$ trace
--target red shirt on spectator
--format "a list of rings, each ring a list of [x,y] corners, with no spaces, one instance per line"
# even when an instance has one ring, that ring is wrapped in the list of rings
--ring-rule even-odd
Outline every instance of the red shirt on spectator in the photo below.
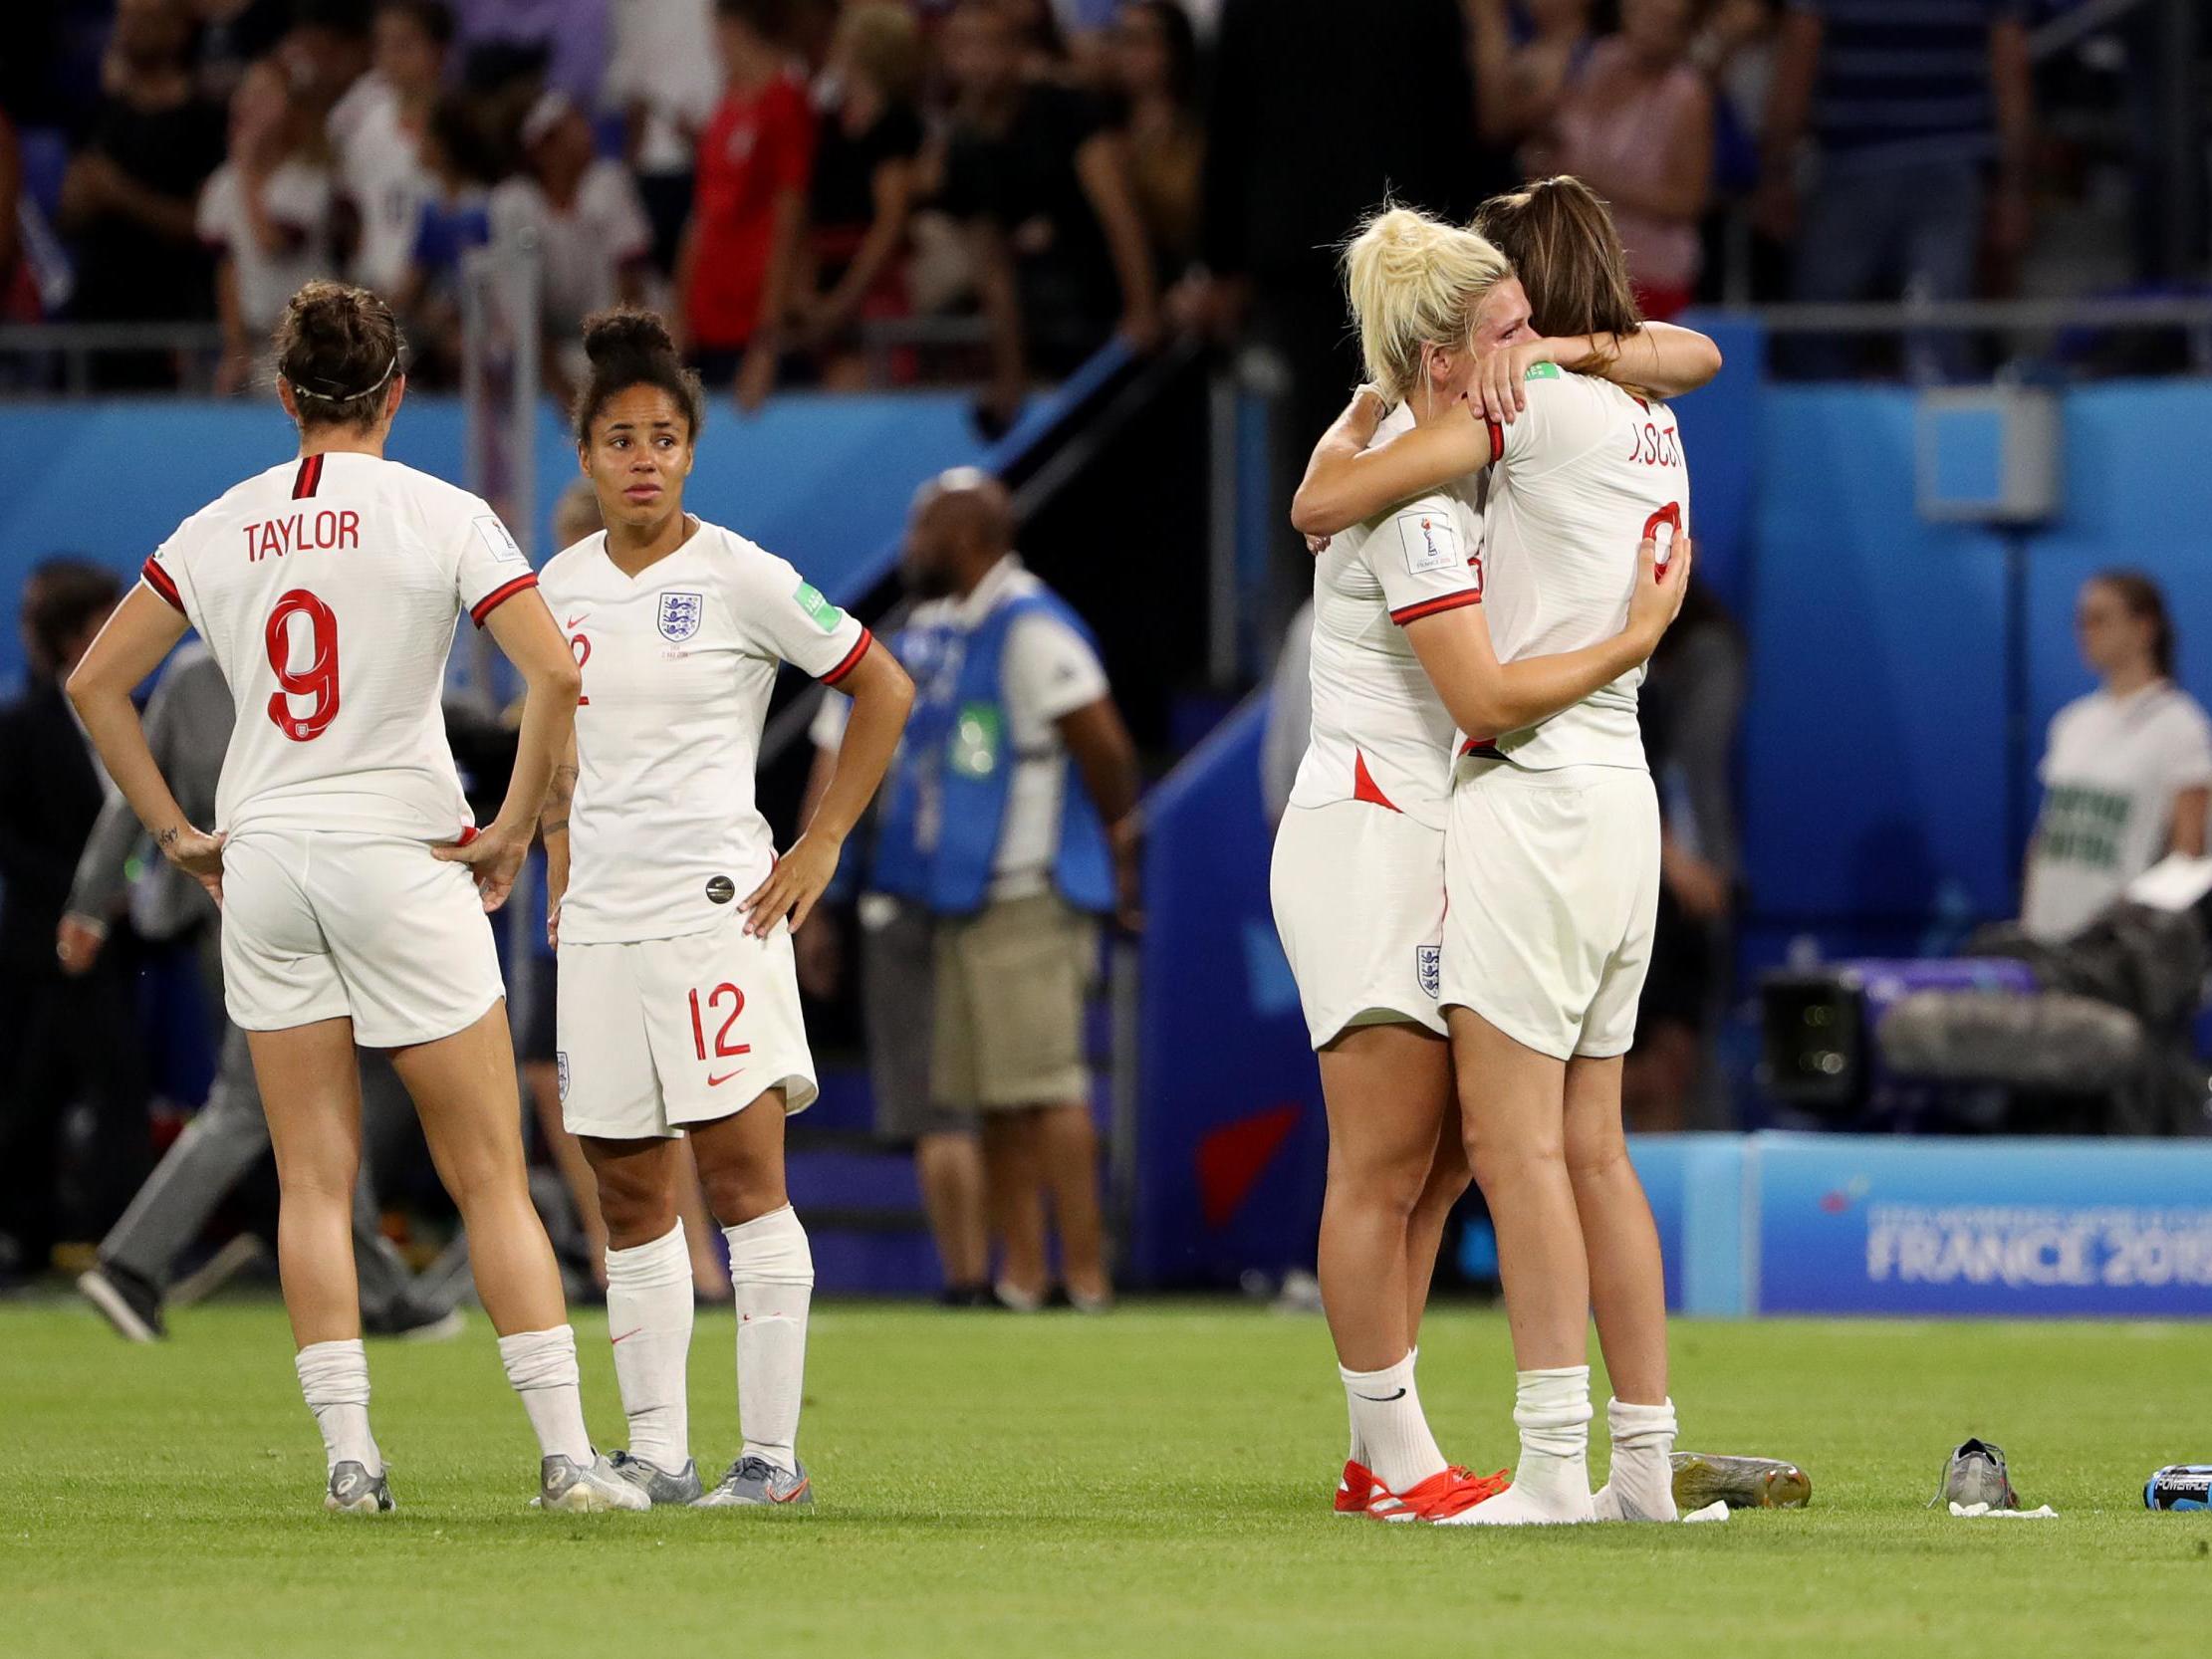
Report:
[[[815,119],[807,94],[795,76],[786,74],[753,95],[734,88],[726,93],[699,139],[692,233],[693,247],[687,321],[692,342],[706,349],[743,347],[757,328],[773,238],[775,201],[782,190],[807,191],[815,140]]]

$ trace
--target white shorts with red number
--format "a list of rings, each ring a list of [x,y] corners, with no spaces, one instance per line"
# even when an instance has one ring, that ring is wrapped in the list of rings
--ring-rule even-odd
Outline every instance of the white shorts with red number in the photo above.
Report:
[[[705,932],[630,943],[561,944],[558,949],[558,1071],[565,1126],[574,1134],[619,1140],[679,1136],[683,1125],[731,1116],[771,1089],[783,1088],[787,1112],[803,1110],[820,1092],[804,1029],[790,934],[781,924],[766,938],[748,936],[736,910]]]
[[[1317,1052],[1353,1027],[1393,1023],[1413,1024],[1440,1035],[1446,1030],[1437,999],[1444,898],[1442,834],[1387,807],[1354,800],[1287,811],[1277,835],[1271,868],[1271,898],[1277,929],[1296,981],[1312,1044]]]
[[[1560,1060],[1616,1057],[1632,1046],[1639,998],[1649,965],[1660,876],[1658,811],[1652,779],[1644,770],[1593,765],[1529,771],[1502,760],[1462,760],[1450,800],[1444,847],[1448,894],[1440,1003],[1466,1007],[1527,1048]]]
[[[277,1031],[335,1018],[351,1018],[357,1044],[383,1050],[437,1041],[471,1026],[505,995],[491,929],[467,866],[434,858],[429,843],[400,836],[251,828],[232,835],[225,847],[221,944],[227,1013],[245,1031]]]

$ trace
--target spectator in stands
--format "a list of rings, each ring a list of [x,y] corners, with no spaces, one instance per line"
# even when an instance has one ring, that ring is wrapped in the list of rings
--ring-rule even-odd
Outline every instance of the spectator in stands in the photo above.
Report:
[[[857,325],[865,320],[907,315],[902,265],[924,130],[915,104],[922,64],[918,28],[910,12],[894,0],[863,0],[842,15],[826,79],[832,91],[820,116],[809,206],[810,284],[798,307],[797,344],[816,357],[823,382],[835,390],[865,385],[867,364],[860,353]]]
[[[195,55],[197,80],[202,96],[227,105],[246,69],[278,48],[291,24],[291,0],[189,0],[189,9],[199,29]]]
[[[391,298],[399,292],[411,266],[420,217],[432,183],[422,152],[430,119],[441,93],[455,23],[445,0],[379,0],[372,24],[373,69],[364,80],[360,122],[345,144],[343,186],[357,229],[350,272],[357,283]]]
[[[1699,223],[1709,194],[1713,165],[1713,99],[1704,79],[1689,61],[1693,16],[1692,0],[1622,0],[1620,31],[1597,43],[1572,79],[1548,132],[1524,149],[1537,174],[1565,172],[1580,176],[1608,201],[1622,242],[1639,307],[1648,319],[1671,320],[1693,301],[1702,262]]]
[[[527,171],[498,183],[489,196],[489,217],[495,242],[525,238],[535,248],[545,346],[542,363],[547,386],[564,405],[585,369],[581,327],[587,315],[616,306],[644,303],[652,233],[633,178],[620,162],[597,155],[591,122],[564,91],[545,92],[525,118],[520,133]]]
[[[1796,241],[1796,297],[1805,302],[1837,302],[1911,295],[1936,302],[1970,297],[1986,217],[1995,249],[2016,254],[2026,241],[2033,93],[2023,0],[1952,0],[1948,4],[1900,7],[1883,0],[1793,0],[1779,38],[1764,145],[1761,221],[1771,235]],[[1952,336],[1943,351],[1917,351],[1914,371],[1923,376],[1957,373],[1964,361]],[[1819,373],[1843,372],[1848,358],[1830,351],[1807,356],[1807,366]],[[1814,179],[1800,197],[1801,150],[1810,134]]]
[[[1478,95],[1479,128],[1483,141],[1508,154],[1551,128],[1594,46],[1591,0],[1530,0],[1518,7],[1507,0],[1468,0]]]
[[[903,563],[909,584],[925,599],[904,634],[918,689],[914,714],[884,794],[873,878],[882,891],[917,895],[933,914],[932,1101],[979,1114],[989,1213],[1003,1245],[1000,1300],[1020,1309],[1041,1305],[1050,1290],[1045,1218],[1047,1193],[1058,1223],[1065,1290],[1079,1307],[1104,1307],[1110,1294],[1104,1254],[1084,1010],[1097,965],[1099,916],[1116,911],[1135,925],[1137,768],[1133,749],[1085,626],[1014,555],[1012,502],[1000,482],[973,469],[956,469],[922,488],[910,519]]]
[[[30,667],[26,691],[0,710],[0,1271],[42,1272],[65,1226],[76,1239],[96,1238],[121,1213],[151,1159],[146,1099],[127,953],[110,953],[94,972],[65,976],[55,947],[78,856],[103,807],[108,785],[60,688],[121,596],[113,574],[80,560],[56,557],[34,567],[25,588],[19,622]],[[82,1172],[83,1214],[62,1215],[62,1120],[80,1102],[94,1113],[96,1155]]]
[[[103,95],[88,140],[69,165],[61,196],[61,228],[77,245],[74,317],[87,322],[201,320],[213,313],[212,268],[197,240],[195,210],[199,189],[223,158],[225,114],[198,96],[185,57],[190,22],[177,0],[119,0],[115,26],[102,70]],[[173,384],[176,366],[169,353],[106,353],[94,360],[103,383],[112,387]]]
[[[218,309],[226,346],[215,388],[228,395],[247,389],[293,295],[309,280],[334,275],[333,188],[326,142],[315,114],[295,98],[275,60],[265,60],[248,70],[233,93],[229,157],[204,186],[196,213],[201,241],[216,252]]]
[[[982,409],[988,431],[1002,430],[1017,414],[1033,371],[1063,377],[1106,343],[1116,327],[1139,350],[1157,343],[1161,323],[1154,269],[1131,187],[1123,144],[1089,98],[1065,87],[1025,78],[1021,36],[1013,20],[992,0],[964,0],[944,26],[944,62],[956,99],[945,158],[940,206],[965,224],[978,288],[992,333],[992,381]]]
[[[2162,592],[2153,580],[2137,571],[2100,572],[2084,585],[2077,599],[2076,628],[2083,659],[2098,680],[2097,689],[2066,705],[2053,720],[2039,776],[2046,792],[2028,859],[2021,925],[2036,939],[2053,943],[2073,938],[2122,895],[2130,881],[2172,851],[2200,857],[2207,849],[2208,803],[2212,803],[2212,724],[2201,705],[2174,683],[2175,631]]]
[[[610,18],[614,53],[601,89],[601,109],[621,115],[624,122],[624,155],[635,174],[653,231],[654,264],[663,277],[672,277],[684,227],[692,206],[698,141],[722,95],[723,81],[715,43],[712,0],[616,0]]]
[[[816,141],[814,114],[789,45],[789,8],[784,0],[716,0],[717,37],[725,76],[724,93],[700,140],[696,201],[677,267],[677,307],[692,363],[709,382],[734,382],[738,407],[748,413],[761,407],[774,387],[789,310],[797,294],[804,223]]]
[[[407,273],[394,296],[394,307],[405,316],[411,350],[409,380],[425,386],[449,386],[458,382],[461,367],[462,264],[469,251],[486,244],[492,238],[487,189],[494,168],[476,112],[465,96],[450,94],[439,99],[430,116],[420,154],[430,187],[418,206]]]
[[[543,59],[543,87],[565,93],[578,109],[596,109],[601,77],[608,64],[607,0],[457,0],[458,41],[469,52],[497,46]],[[653,0],[653,4],[675,4],[678,0]]]
[[[1700,1086],[1706,1080],[1715,1031],[1731,990],[1731,916],[1742,874],[1733,781],[1748,669],[1748,649],[1742,631],[1707,584],[1699,584],[1653,658],[1639,698],[1639,714],[1661,811],[1661,883],[1651,965],[1639,1005],[1634,1045],[1623,1066],[1623,1105],[1630,1128],[1648,1133],[1691,1127]]]
[[[1120,125],[1127,151],[1135,201],[1163,288],[1181,278],[1198,258],[1206,131],[1198,102],[1198,49],[1194,27],[1179,0],[1126,0],[1115,17],[1110,62],[1112,85],[1123,104]]]

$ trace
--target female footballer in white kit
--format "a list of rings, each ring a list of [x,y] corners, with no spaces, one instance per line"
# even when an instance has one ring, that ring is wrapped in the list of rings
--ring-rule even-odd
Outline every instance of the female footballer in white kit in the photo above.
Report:
[[[616,310],[586,323],[590,377],[575,410],[579,455],[608,527],[550,560],[541,582],[584,675],[572,756],[556,775],[543,826],[549,860],[549,926],[558,950],[560,1080],[565,1125],[584,1142],[606,1223],[609,1324],[630,1438],[615,1467],[651,1502],[719,1507],[811,1504],[812,1484],[796,1453],[813,1265],[807,1237],[785,1193],[784,1120],[819,1092],[801,1014],[790,933],[818,900],[894,751],[913,695],[907,675],[859,622],[830,603],[787,563],[734,533],[685,514],[681,500],[703,415],[703,395],[657,316]],[[676,1139],[686,1135],[730,1255],[742,1450],[718,1485],[705,1494],[688,1449],[686,1366],[693,1310],[690,1258],[678,1213]],[[787,661],[854,697],[848,736],[814,818],[780,861],[754,798],[756,757],[774,679]]]
[[[1639,655],[1549,720],[1502,708],[1465,719],[1446,823],[1446,907],[1438,1001],[1446,1008],[1469,1158],[1493,1214],[1519,1373],[1516,1412],[1523,1447],[1512,1490],[1442,1521],[1476,1525],[1622,1519],[1673,1520],[1663,1295],[1655,1227],[1626,1152],[1620,1119],[1620,1071],[1649,955],[1658,879],[1658,813],[1636,723]],[[1294,517],[1308,533],[1331,534],[1408,497],[1488,467],[1483,634],[1508,663],[1607,648],[1655,579],[1649,541],[1675,542],[1688,525],[1687,473],[1676,423],[1661,402],[1549,364],[1529,370],[1512,425],[1466,416],[1428,423],[1369,449],[1378,412],[1358,398],[1317,450]],[[1507,256],[1526,255],[1525,287],[1539,333],[1635,335],[1639,327],[1617,239],[1602,205],[1579,181],[1561,177],[1487,204],[1476,225]],[[1438,279],[1457,281],[1464,231],[1430,221],[1352,295],[1365,341],[1395,338],[1408,353],[1457,342],[1424,301]],[[1587,1325],[1594,1310],[1612,1385],[1612,1478],[1595,1503],[1589,1487]]]
[[[1647,654],[1679,605],[1687,561],[1641,591],[1618,638],[1598,651],[1499,664],[1478,617],[1484,583],[1479,507],[1459,488],[1403,502],[1333,540],[1318,558],[1313,648],[1313,734],[1276,846],[1272,877],[1275,912],[1319,1057],[1331,1126],[1331,1160],[1320,1247],[1321,1278],[1352,1426],[1352,1445],[1335,1501],[1339,1513],[1437,1521],[1492,1496],[1496,1484],[1447,1465],[1425,1423],[1414,1387],[1414,1346],[1445,1217],[1466,1183],[1443,1015],[1436,1004],[1444,913],[1444,822],[1455,720],[1435,688],[1446,685],[1462,718],[1524,722],[1559,712]],[[1527,305],[1502,254],[1465,232],[1439,251],[1419,215],[1385,211],[1347,249],[1347,280],[1363,303],[1371,396],[1387,434],[1446,418],[1460,420],[1486,369],[1561,358],[1658,382],[1691,390],[1718,369],[1718,354],[1702,335],[1663,329],[1623,341],[1539,341],[1527,328]],[[1414,328],[1386,326],[1377,294],[1398,270],[1430,271],[1412,302],[1429,314]],[[1511,386],[1493,375],[1478,389],[1506,421],[1516,414]]]
[[[520,550],[481,499],[381,457],[404,391],[399,332],[385,303],[365,291],[317,281],[294,296],[276,337],[280,400],[300,429],[299,457],[244,482],[189,519],[146,561],[142,576],[71,678],[69,692],[109,771],[164,853],[207,885],[221,904],[227,1013],[247,1034],[282,1183],[278,1255],[302,1387],[327,1444],[329,1510],[372,1514],[395,1507],[369,1422],[350,1220],[361,1133],[356,1045],[388,1049],[468,1233],[476,1285],[541,1445],[540,1505],[569,1512],[647,1507],[589,1444],[556,1260],[528,1195],[503,986],[486,913],[503,902],[527,848],[555,762],[569,744],[579,676]],[[215,833],[188,825],[157,768],[128,695],[190,627],[209,644],[239,705],[220,780]],[[457,619],[464,612],[491,633],[527,682],[517,761],[498,819],[475,831],[444,735],[440,699]]]

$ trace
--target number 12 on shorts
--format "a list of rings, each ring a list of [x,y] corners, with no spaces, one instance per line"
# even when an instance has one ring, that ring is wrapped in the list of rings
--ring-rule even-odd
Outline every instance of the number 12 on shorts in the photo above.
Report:
[[[751,1054],[751,1045],[730,1042],[731,1029],[743,1012],[745,1001],[743,992],[733,984],[723,982],[712,987],[705,995],[703,1013],[701,991],[695,988],[689,992],[689,1008],[697,1058],[704,1063],[710,1059],[706,1038],[706,1026],[727,1000],[730,1009],[715,1032],[712,1058],[732,1058]]]

